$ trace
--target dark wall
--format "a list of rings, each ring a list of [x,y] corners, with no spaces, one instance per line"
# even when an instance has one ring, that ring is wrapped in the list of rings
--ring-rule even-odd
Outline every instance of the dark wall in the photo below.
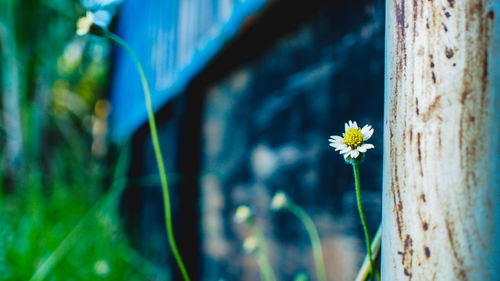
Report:
[[[360,168],[365,209],[373,236],[380,220],[380,198],[382,171],[384,1],[353,1],[347,4],[323,3],[307,11],[307,17],[287,16],[291,13],[301,14],[299,10],[272,10],[259,30],[250,30],[246,39],[240,38],[216,58],[209,67],[194,80],[184,95],[173,101],[159,116],[163,121],[160,129],[174,194],[173,199],[177,220],[176,227],[180,250],[188,261],[188,269],[201,280],[260,280],[256,262],[241,250],[241,243],[250,230],[232,222],[232,215],[239,204],[248,204],[254,208],[258,223],[267,237],[273,266],[280,280],[289,280],[300,271],[314,272],[309,241],[303,226],[289,213],[271,213],[269,209],[270,200],[275,191],[282,189],[310,214],[318,226],[322,241],[330,280],[352,280],[364,254],[363,236],[355,204],[352,170],[328,144],[329,135],[342,133],[345,121],[354,120],[361,125],[368,123],[374,127],[375,133],[370,142],[375,145]],[[160,257],[158,264],[165,262],[169,255],[164,234],[160,188],[156,181],[147,184],[131,186],[124,198],[127,213],[130,231],[141,251]],[[131,173],[134,178],[157,172],[147,131],[144,127],[135,137],[136,164]],[[288,22],[279,28],[272,24],[277,23]]]

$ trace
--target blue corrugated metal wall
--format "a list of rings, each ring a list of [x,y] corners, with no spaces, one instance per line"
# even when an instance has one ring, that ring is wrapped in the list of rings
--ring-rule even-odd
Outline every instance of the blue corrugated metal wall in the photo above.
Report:
[[[268,1],[266,0],[128,0],[123,3],[120,11],[116,32],[134,49],[144,65],[145,71],[150,83],[154,108],[157,110],[175,95],[180,93],[188,83],[222,47],[224,43],[235,35],[245,18],[254,13]],[[112,140],[119,142],[124,141],[139,127],[146,121],[146,113],[142,88],[137,71],[131,60],[123,50],[118,49],[112,84]]]

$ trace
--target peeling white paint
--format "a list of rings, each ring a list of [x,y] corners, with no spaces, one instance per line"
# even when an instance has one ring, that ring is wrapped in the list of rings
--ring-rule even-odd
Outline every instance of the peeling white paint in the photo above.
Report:
[[[386,3],[386,66],[383,207],[382,280],[493,280],[499,276],[498,261],[500,257],[499,208],[496,204],[499,198],[500,184],[498,179],[499,135],[499,97],[500,91],[498,61],[499,56],[500,10],[495,0],[455,1],[415,1],[393,0]]]

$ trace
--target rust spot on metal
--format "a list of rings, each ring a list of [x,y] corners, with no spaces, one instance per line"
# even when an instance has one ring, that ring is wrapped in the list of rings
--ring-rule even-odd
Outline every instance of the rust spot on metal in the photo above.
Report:
[[[413,0],[413,33],[412,31],[413,37],[413,41],[415,41],[415,37],[417,32],[416,23],[417,25],[418,8],[418,4],[417,0]]]
[[[430,67],[433,68],[435,67],[433,66],[435,66],[433,61],[430,62]]]
[[[439,109],[440,111],[441,106],[440,99],[441,101],[441,96],[436,96],[434,100],[430,106],[429,106],[427,111],[425,111],[422,115],[423,120],[426,122],[430,120],[435,114]],[[435,116],[438,118],[439,120],[439,116]]]
[[[399,181],[398,176],[397,165],[395,165],[394,168],[394,176],[391,185],[391,189],[393,196],[394,209],[393,211],[395,214],[396,218],[396,222],[400,239],[402,239],[403,225],[403,220],[402,216],[403,206],[401,201],[401,197],[399,189]],[[392,130],[390,129],[391,140],[392,138]]]
[[[448,238],[449,241],[453,250],[452,251],[455,258],[458,258],[455,248],[455,244],[451,228],[450,229],[450,224],[448,220],[445,221],[446,227]]]
[[[445,56],[449,59],[451,59],[453,57],[454,53],[453,49],[451,48],[445,47]]]
[[[411,272],[410,274],[406,268],[404,268],[404,274],[407,276],[411,277]]]
[[[465,102],[467,98],[467,96],[471,94],[472,92],[471,90],[467,89],[463,91],[461,95],[460,103],[463,105],[465,105]]]
[[[420,168],[420,175],[423,176],[422,158],[421,151],[421,134],[419,131],[417,134],[417,142],[418,160]]]
[[[439,151],[443,150],[442,149],[442,140],[441,135],[441,131],[439,128],[438,133],[438,141]],[[442,121],[441,118],[440,121]]]
[[[435,73],[436,72],[432,71],[432,78],[434,85],[436,82],[436,78]]]
[[[456,63],[453,63],[452,66],[455,67],[456,65]]]
[[[415,102],[416,108],[416,114],[418,117],[419,113],[419,110],[418,99],[417,97]]]
[[[404,249],[406,253],[412,254],[413,252],[412,246],[412,242],[413,242],[411,237],[408,233],[405,238],[404,245]]]
[[[398,229],[398,233],[401,239],[402,235],[402,224],[401,219],[399,214],[396,215],[396,220]]]
[[[493,20],[495,16],[494,13],[494,12],[495,11],[491,10],[487,13],[487,18],[491,20]]]
[[[402,258],[402,264],[404,268],[404,273],[405,275],[410,277],[410,281],[412,274],[410,270],[411,270],[413,254],[413,241],[410,235],[408,234],[407,234],[404,241],[404,248],[403,252],[398,252],[398,254],[401,254]]]
[[[482,90],[483,94],[486,90],[486,86],[488,85],[488,48],[485,48],[484,50],[483,63],[483,68],[481,80],[482,80]]]
[[[443,23],[442,24],[443,28],[446,33],[448,30],[447,26]]]
[[[420,198],[425,204],[426,202],[426,198],[425,194],[422,193],[420,196]]]
[[[414,128],[410,127],[409,132],[409,140],[410,144],[412,143],[413,139],[413,129]],[[417,116],[418,114],[418,107],[417,109]]]
[[[449,242],[451,247],[452,253],[455,259],[459,264],[459,268],[458,266],[459,272],[458,277],[460,277],[460,280],[468,280],[466,273],[463,268],[464,262],[463,258],[459,256],[459,254],[456,248],[456,244],[455,239],[453,235],[454,231],[452,228],[454,226],[446,217],[445,222],[445,224],[447,232]]]
[[[423,222],[422,226],[424,231],[427,231],[429,227],[429,226],[427,222]]]
[[[430,250],[428,246],[424,246],[424,251],[426,258],[430,258],[431,255]]]
[[[399,27],[398,28],[398,43],[402,43],[402,47],[403,51],[405,49],[404,45],[405,33],[405,2],[406,1],[402,0],[400,5],[398,5],[397,1],[392,1],[394,2],[394,6],[396,9],[396,21]]]
[[[452,16],[451,15],[449,12],[445,12],[445,16],[448,18]]]
[[[459,276],[460,280],[468,280],[465,272],[463,269],[460,269]]]

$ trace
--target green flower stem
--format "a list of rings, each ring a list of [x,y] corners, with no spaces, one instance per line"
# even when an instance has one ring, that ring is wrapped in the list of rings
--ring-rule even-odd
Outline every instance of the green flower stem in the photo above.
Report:
[[[352,163],[355,181],[355,185],[357,204],[358,209],[365,235],[367,251],[368,253],[370,265],[370,269],[372,274],[375,272],[372,257],[373,257],[370,245],[371,245],[369,233],[366,221],[362,207],[360,187],[360,179],[359,172],[358,163]]]
[[[311,241],[313,254],[317,275],[318,281],[327,281],[326,272],[324,263],[321,243],[319,235],[316,226],[311,218],[302,208],[297,205],[293,203],[289,202],[285,209],[291,212],[301,220],[305,227]]]
[[[267,281],[276,281],[276,278],[272,268],[265,239],[265,237],[261,229],[256,225],[254,221],[249,222],[249,223],[252,230],[254,234],[257,238],[259,243],[259,247],[255,255],[260,267],[263,279]]]
[[[370,268],[370,263],[368,258],[368,254],[367,254],[364,259],[359,271],[355,279],[355,281],[365,281],[371,271]],[[372,255],[372,259],[376,259],[376,258],[380,252],[381,240],[381,230],[382,226],[380,224],[379,227],[373,240],[371,245]],[[378,270],[375,274],[379,274]],[[379,280],[380,280],[380,276],[377,276]]]
[[[261,249],[257,249],[256,253],[254,254],[257,261],[259,265],[261,272],[261,276],[262,280],[269,281],[276,281],[276,280],[267,256]]]
[[[269,281],[269,277],[268,272],[264,269],[266,264],[264,260],[262,258],[262,254],[257,250],[259,252],[253,253],[253,255],[257,262],[260,270],[260,276],[261,280]]]
[[[166,230],[171,250],[177,264],[185,281],[190,281],[190,279],[185,266],[178,250],[175,240],[172,222],[171,206],[168,183],[163,159],[160,146],[151,98],[149,86],[141,63],[133,50],[121,39],[117,36],[107,31],[104,31],[104,36],[117,44],[123,48],[128,52],[135,64],[139,72],[144,92],[152,142],[159,172],[164,202],[164,210],[165,214]]]

